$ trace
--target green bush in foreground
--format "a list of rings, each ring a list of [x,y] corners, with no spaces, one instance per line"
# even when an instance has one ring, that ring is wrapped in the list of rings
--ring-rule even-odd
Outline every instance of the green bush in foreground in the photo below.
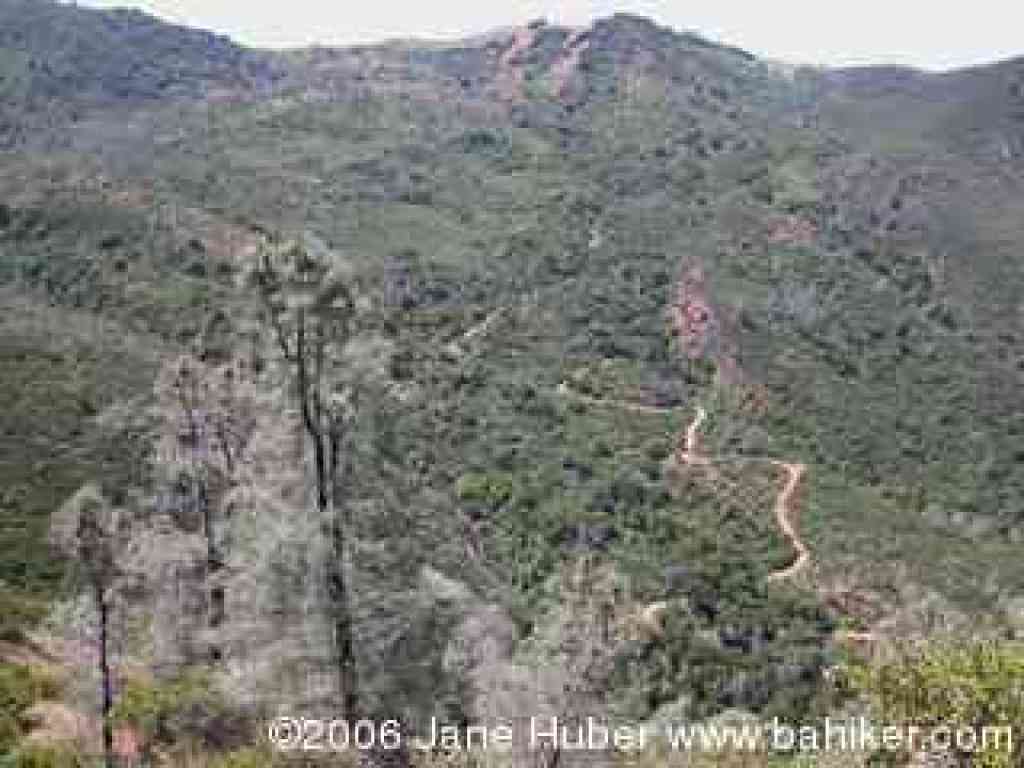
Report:
[[[66,747],[50,745],[27,744],[0,758],[0,768],[82,768],[83,763],[78,755]]]
[[[26,727],[25,716],[36,701],[43,698],[50,698],[57,694],[58,687],[56,681],[51,677],[28,666],[12,664],[0,664],[0,754],[7,754],[15,747],[24,734]]]
[[[45,614],[46,606],[44,601],[25,596],[0,584],[0,641],[19,643],[25,641],[25,630],[35,624]]]
[[[1005,737],[1007,727],[1017,730],[1024,721],[1024,644],[988,641],[976,641],[966,644],[935,641],[902,654],[894,660],[876,663],[856,662],[847,665],[847,678],[854,690],[869,697],[880,723],[896,725],[915,725],[923,728],[948,727],[953,734],[951,750],[966,764],[991,768],[1024,767],[1024,751],[1017,732],[1009,742]],[[975,744],[955,736],[961,729],[972,731]],[[1004,736],[997,739],[997,729],[1002,729]]]
[[[223,699],[211,684],[208,674],[202,671],[191,671],[173,680],[159,683],[137,680],[128,681],[112,713],[113,721],[120,725],[130,725],[138,729],[145,744],[174,744],[203,740],[205,734],[224,725],[226,709]]]

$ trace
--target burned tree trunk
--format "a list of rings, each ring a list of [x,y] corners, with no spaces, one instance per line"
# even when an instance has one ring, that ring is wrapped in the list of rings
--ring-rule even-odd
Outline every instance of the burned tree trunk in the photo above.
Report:
[[[111,602],[124,572],[119,556],[123,545],[120,527],[123,510],[115,509],[96,486],[88,485],[81,489],[56,512],[52,520],[51,542],[72,561],[78,574],[94,598],[98,628],[98,659],[97,664],[100,682],[100,706],[102,722],[103,757],[106,768],[114,768],[114,749],[112,724],[113,692],[110,659],[110,630]]]
[[[328,359],[337,357],[350,339],[349,321],[355,308],[347,288],[343,283],[329,281],[327,266],[316,263],[302,248],[295,247],[275,255],[284,257],[284,264],[275,263],[266,252],[255,278],[262,297],[276,344],[292,377],[304,433],[311,444],[317,519],[328,553],[324,565],[324,578],[330,612],[331,638],[343,718],[355,718],[358,712],[358,682],[351,597],[345,571],[346,539],[344,505],[340,503],[339,453],[342,448],[341,436],[347,416],[329,403]]]
[[[354,631],[351,604],[344,572],[344,559],[346,547],[344,520],[346,509],[342,494],[347,478],[342,477],[340,456],[341,448],[341,435],[339,429],[333,428],[329,436],[330,459],[329,464],[332,504],[331,517],[327,533],[331,554],[328,577],[328,589],[334,613],[335,637],[339,639],[338,662],[342,688],[345,696],[343,704],[346,713],[353,716],[358,708],[358,676],[353,641]]]
[[[113,702],[113,691],[108,653],[109,639],[109,608],[103,584],[93,584],[99,622],[99,668],[101,681],[102,703],[102,731],[105,768],[114,768],[114,762],[113,731],[111,717]]]

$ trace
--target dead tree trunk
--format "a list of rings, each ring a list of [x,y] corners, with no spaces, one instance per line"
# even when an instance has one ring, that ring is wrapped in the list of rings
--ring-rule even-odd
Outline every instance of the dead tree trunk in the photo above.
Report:
[[[114,768],[114,751],[112,721],[113,689],[109,656],[111,601],[123,572],[119,556],[122,551],[119,528],[120,510],[115,510],[95,485],[86,485],[55,512],[51,522],[51,542],[75,564],[86,589],[90,591],[95,603],[98,626],[98,669],[100,680],[101,714],[104,766]]]
[[[102,731],[105,768],[114,768],[113,732],[111,718],[111,714],[113,703],[113,694],[110,667],[108,658],[109,632],[109,608],[102,584],[98,583],[94,587],[95,597],[99,622],[99,669],[101,681],[102,707]]]
[[[321,283],[322,275],[301,248],[292,254],[291,274],[279,272],[267,254],[263,260],[257,282],[269,314],[273,335],[293,378],[303,429],[311,445],[316,504],[320,530],[328,549],[324,577],[328,597],[334,662],[337,671],[342,717],[353,719],[358,713],[358,681],[351,602],[345,568],[346,556],[346,533],[338,470],[345,416],[324,405],[328,388],[326,362],[329,352],[342,349],[348,341],[348,319],[354,307],[344,285]],[[300,296],[311,300],[308,304],[301,301],[292,310],[286,299],[287,286],[298,282]]]

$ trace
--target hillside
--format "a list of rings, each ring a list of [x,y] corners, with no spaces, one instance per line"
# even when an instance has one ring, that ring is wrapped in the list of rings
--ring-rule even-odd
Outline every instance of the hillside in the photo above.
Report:
[[[537,22],[474,40],[267,53],[131,12],[0,0],[0,294],[1,298],[0,569],[4,600],[25,607],[3,639],[97,642],[87,600],[74,597],[97,571],[61,565],[68,516],[99,507],[112,515],[109,598],[116,607],[116,669],[142,668],[158,682],[204,668],[232,716],[249,722],[282,708],[331,707],[335,639],[352,627],[362,711],[416,721],[515,716],[531,706],[648,721],[713,718],[731,710],[793,719],[832,713],[849,704],[825,672],[846,658],[846,631],[884,647],[904,637],[1007,635],[1019,630],[1024,528],[1024,260],[1024,58],[942,75],[884,68],[787,72],[742,51],[621,14],[575,30]],[[249,742],[218,744],[194,713],[146,736],[165,751],[196,737],[214,752]],[[81,709],[97,708],[88,687],[67,694]],[[304,343],[319,351],[298,374]]]
[[[141,12],[127,9],[100,13],[75,6],[29,0],[4,0],[0,5],[0,103],[4,106],[0,127],[0,147],[11,148],[27,142],[45,150],[47,143],[61,140],[64,126],[79,120],[91,110],[140,105],[164,100],[240,98],[259,91],[268,92],[282,73],[274,66],[274,56],[243,49],[224,37],[203,31],[169,26]]]

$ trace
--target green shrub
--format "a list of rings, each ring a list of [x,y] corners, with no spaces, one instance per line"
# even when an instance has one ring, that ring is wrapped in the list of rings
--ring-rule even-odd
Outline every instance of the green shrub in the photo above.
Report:
[[[987,641],[975,641],[964,644],[933,642],[922,648],[906,652],[894,660],[881,663],[851,662],[846,665],[846,679],[855,691],[867,696],[872,703],[880,721],[889,724],[911,724],[921,727],[948,726],[954,730],[1011,727],[1015,729],[1024,721],[1024,645],[1018,643]],[[1018,740],[1010,745],[996,743],[993,738],[986,747],[975,752],[961,749],[961,757],[972,760],[970,764],[992,768],[1024,767],[1024,750]]]
[[[511,498],[513,490],[512,483],[504,477],[479,473],[466,473],[459,478],[456,489],[458,497],[463,501],[471,501],[487,503],[493,506],[498,506]]]
[[[270,748],[250,746],[211,755],[207,753],[200,763],[209,768],[274,768],[278,766],[296,765],[295,757],[273,752]],[[299,764],[309,768],[320,766],[333,766],[333,768],[356,768],[360,753],[354,749],[339,753],[328,752],[307,754]]]
[[[39,699],[51,698],[58,693],[59,687],[55,679],[48,674],[24,665],[0,664],[0,753],[6,753],[14,747],[24,734],[25,728],[24,715]]]
[[[45,612],[45,605],[42,601],[24,596],[0,585],[0,641],[19,643],[25,640],[24,631],[40,620]]]
[[[211,761],[210,768],[269,768],[274,765],[274,754],[266,750],[254,747],[248,747],[226,753],[218,756]]]
[[[18,718],[6,712],[0,712],[0,754],[5,754],[17,744],[22,735],[22,726]]]
[[[79,756],[68,748],[62,746],[29,744],[21,747],[0,760],[0,768],[79,768],[84,764]]]
[[[146,742],[172,743],[202,736],[208,729],[208,725],[226,713],[226,705],[219,693],[215,691],[205,671],[190,671],[171,681],[158,683],[136,680],[128,681],[112,712],[114,723],[132,725],[139,730]]]

